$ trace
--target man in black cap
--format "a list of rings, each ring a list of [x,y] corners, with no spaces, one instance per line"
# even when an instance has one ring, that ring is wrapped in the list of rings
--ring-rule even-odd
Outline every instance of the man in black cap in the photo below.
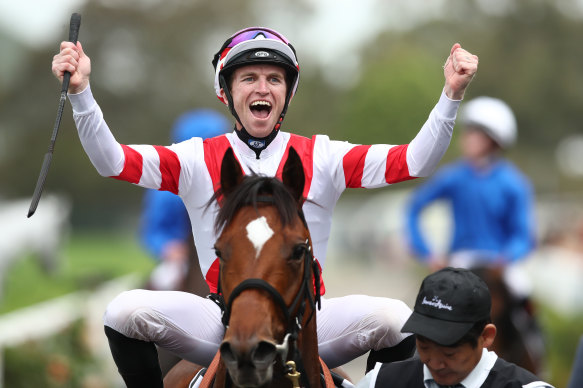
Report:
[[[462,387],[466,388],[497,387],[553,388],[550,384],[544,382],[529,372],[500,358],[494,352],[486,350],[492,344],[496,335],[496,328],[490,320],[491,298],[487,285],[480,278],[469,270],[448,267],[427,276],[422,283],[416,301],[413,312],[400,332],[416,334],[417,354],[414,358],[399,362],[383,364],[379,363],[358,383],[357,388],[400,387],[415,388]]]

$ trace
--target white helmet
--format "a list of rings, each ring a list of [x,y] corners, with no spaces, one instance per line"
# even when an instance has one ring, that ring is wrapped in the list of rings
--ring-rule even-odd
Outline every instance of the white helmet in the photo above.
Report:
[[[515,117],[510,107],[503,101],[495,98],[482,96],[474,99],[465,104],[460,111],[460,122],[466,126],[478,126],[502,148],[507,148],[511,146],[515,143],[517,135],[517,125]]]

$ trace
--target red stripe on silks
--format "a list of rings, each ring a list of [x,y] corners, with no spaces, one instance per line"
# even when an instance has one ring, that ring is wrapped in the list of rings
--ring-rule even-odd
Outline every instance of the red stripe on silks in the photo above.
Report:
[[[117,176],[112,176],[112,178],[125,181],[136,184],[138,184],[140,180],[142,175],[143,161],[143,156],[138,152],[130,147],[126,145],[121,144],[124,154],[124,166],[122,172]]]
[[[323,279],[323,271],[321,266],[318,260],[316,258],[316,262],[319,269],[320,275],[320,295],[324,295],[326,291],[325,285]],[[315,286],[315,280],[314,278],[313,282],[314,288]],[[315,288],[314,289],[315,291]]]
[[[220,187],[220,176],[221,170],[220,170],[223,158],[227,149],[232,146],[225,135],[215,137],[203,140],[203,142],[205,163],[213,185],[213,191],[216,192]],[[243,168],[240,170],[244,173]]]
[[[213,191],[217,191],[220,187],[220,176],[222,160],[227,149],[231,147],[230,143],[225,135],[211,138],[203,140],[204,155],[205,163],[213,184]]]
[[[219,258],[215,259],[205,276],[205,279],[209,287],[209,289],[210,293],[217,293],[218,287],[218,279],[220,266],[219,263]]]
[[[343,166],[345,178],[345,186],[351,188],[362,188],[362,177],[367,153],[371,146],[369,145],[360,145],[352,148],[343,158]]]
[[[303,194],[304,198],[307,198],[311,185],[313,174],[313,153],[315,142],[315,136],[311,139],[301,136],[293,134],[290,134],[290,138],[286,146],[286,149],[278,167],[276,174],[276,177],[281,180],[284,165],[288,158],[289,152],[289,148],[293,147],[298,154],[303,165],[305,177],[305,181]]]
[[[220,169],[226,150],[231,147],[230,143],[225,135],[205,139],[203,142],[204,157],[205,163],[211,179],[214,193],[220,188]],[[205,275],[205,280],[209,287],[209,291],[212,293],[217,293],[218,286],[219,266],[219,261],[217,257]]]
[[[305,182],[303,194],[304,198],[307,198],[310,189],[313,176],[313,163],[314,148],[316,140],[316,137],[308,138],[290,133],[290,138],[286,146],[286,150],[278,168],[276,173],[276,177],[281,180],[284,166],[289,154],[289,148],[293,147],[298,154],[303,165],[305,177]],[[323,277],[320,275],[320,294],[325,295],[325,287]],[[321,273],[322,273],[322,269],[318,260],[316,259],[317,264]]]
[[[412,179],[415,179],[415,177],[410,176],[408,167],[406,159],[408,144],[403,145],[395,146],[389,150],[387,158],[385,177],[387,183],[391,184]]]
[[[168,191],[178,195],[179,186],[179,182],[181,167],[179,159],[176,153],[166,147],[160,146],[153,146],[159,155],[160,165],[159,165],[161,176],[161,182],[159,190]]]

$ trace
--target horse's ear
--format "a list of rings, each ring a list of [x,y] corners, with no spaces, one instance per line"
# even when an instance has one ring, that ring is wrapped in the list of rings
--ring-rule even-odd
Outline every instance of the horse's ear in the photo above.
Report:
[[[241,167],[234,154],[232,148],[228,148],[223,158],[221,165],[220,181],[222,194],[226,197],[242,182],[243,178],[243,173]]]
[[[303,204],[304,199],[303,194],[305,182],[305,176],[303,166],[300,157],[293,147],[289,147],[288,157],[284,165],[282,173],[282,180],[284,184],[292,194],[295,199],[300,205]]]

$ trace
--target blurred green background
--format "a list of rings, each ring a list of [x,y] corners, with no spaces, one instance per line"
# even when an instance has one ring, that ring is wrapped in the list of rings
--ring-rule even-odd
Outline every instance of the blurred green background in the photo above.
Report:
[[[411,140],[437,100],[443,84],[442,65],[455,41],[480,58],[479,70],[466,95],[466,100],[482,94],[502,98],[513,107],[519,126],[519,141],[507,154],[532,180],[540,203],[545,205],[538,227],[541,246],[551,242],[565,245],[583,262],[583,232],[579,231],[583,196],[583,150],[582,144],[583,54],[579,40],[583,33],[583,2],[576,0],[366,0],[355,2],[340,0],[251,1],[113,0],[26,1],[0,3],[0,205],[31,197],[54,123],[60,88],[49,67],[60,41],[67,38],[70,13],[83,14],[79,39],[92,61],[92,89],[117,139],[122,143],[167,144],[172,123],[179,114],[195,106],[225,109],[213,94],[211,57],[229,34],[250,24],[277,28],[295,44],[302,70],[299,91],[284,122],[284,129],[304,135],[320,133],[356,143],[405,143]],[[38,207],[41,212],[49,194],[58,194],[71,203],[65,242],[60,246],[58,270],[50,276],[41,271],[30,253],[22,253],[24,259],[6,269],[0,314],[77,290],[94,290],[104,282],[131,272],[143,278],[154,265],[136,241],[143,190],[129,184],[99,177],[81,148],[67,103],[44,195]],[[81,363],[76,373],[83,374],[90,364],[75,347],[54,342],[33,345],[23,354],[12,348],[3,355],[6,387],[33,386],[12,368],[40,371],[62,374],[62,364]],[[566,385],[577,340],[583,332],[580,311],[568,316],[543,306],[546,327],[552,337],[550,377],[557,387]],[[55,386],[104,386],[95,378],[78,378],[69,370],[68,379],[58,381]],[[454,140],[442,163],[460,156]],[[345,193],[346,197],[366,198],[377,193]],[[67,335],[76,339],[83,330],[72,326]],[[67,348],[70,352],[55,361],[51,354]],[[407,190],[419,183],[409,181],[398,186]],[[24,210],[20,222],[26,223]]]

